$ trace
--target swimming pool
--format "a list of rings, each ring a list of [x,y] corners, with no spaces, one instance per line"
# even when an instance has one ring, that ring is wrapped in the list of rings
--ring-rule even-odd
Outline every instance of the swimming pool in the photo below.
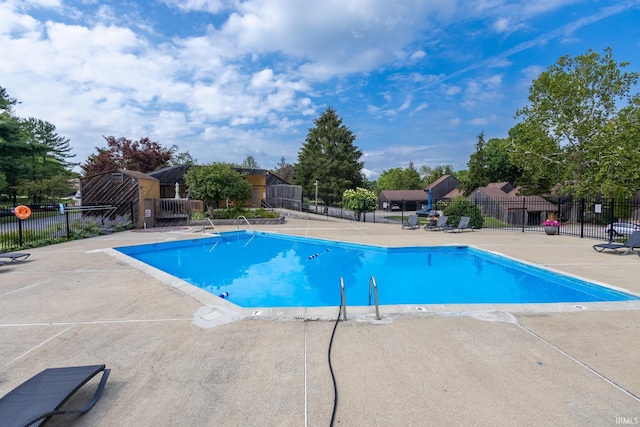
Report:
[[[340,277],[344,279],[348,305],[368,305],[370,276],[374,276],[378,286],[380,304],[466,304],[489,303],[499,304],[616,301],[638,300],[638,297],[466,246],[412,247],[387,248],[259,232],[237,231],[207,238],[114,248],[119,251],[216,295],[228,294],[227,299],[240,306],[248,308],[271,307],[319,307],[340,305]]]

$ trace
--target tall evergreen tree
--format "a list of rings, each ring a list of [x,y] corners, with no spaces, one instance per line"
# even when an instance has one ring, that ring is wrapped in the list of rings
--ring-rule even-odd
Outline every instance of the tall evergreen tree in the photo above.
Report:
[[[273,171],[275,175],[288,182],[293,182],[295,174],[294,173],[294,166],[286,162],[286,159],[283,155]]]
[[[29,195],[33,203],[39,203],[45,198],[56,198],[68,195],[71,191],[72,184],[69,179],[76,175],[70,170],[76,165],[68,160],[73,157],[68,139],[61,136],[57,133],[54,125],[45,121],[34,118],[20,119],[13,114],[13,107],[19,102],[15,99],[10,97],[5,89],[0,86],[0,189],[11,196],[13,204],[17,203],[18,195],[22,196]]]
[[[487,160],[485,150],[484,132],[482,132],[477,136],[478,140],[475,146],[476,151],[471,155],[468,164],[468,170],[467,181],[462,183],[465,191],[465,195],[469,194],[479,187],[485,186],[489,183],[489,179],[487,171]]]
[[[27,147],[24,140],[20,125],[20,120],[14,115],[13,108],[19,102],[10,96],[4,87],[0,87],[0,176],[0,183],[3,183],[3,192],[9,194],[14,204],[16,203],[18,186],[20,183],[25,172],[22,161],[22,156],[26,153]]]
[[[41,203],[43,197],[49,197],[54,194],[59,197],[67,195],[72,192],[72,183],[68,180],[75,175],[70,169],[77,164],[69,161],[75,155],[70,153],[72,149],[69,143],[69,139],[59,135],[56,131],[56,127],[51,123],[35,118],[21,120],[21,127],[28,150],[23,157],[23,163],[29,179],[20,186],[22,192],[29,195],[34,203]],[[63,187],[65,182],[68,182],[66,191]]]
[[[365,180],[361,171],[364,165],[360,160],[363,152],[354,145],[355,135],[344,125],[334,109],[329,107],[321,116],[314,120],[315,127],[310,128],[304,144],[298,154],[298,163],[294,166],[296,183],[302,186],[304,191],[310,193],[314,191],[316,180],[318,183],[318,193],[340,200],[345,190],[364,186]]]
[[[255,159],[253,156],[249,155],[244,160],[239,166],[239,168],[248,169],[261,169],[259,164]]]

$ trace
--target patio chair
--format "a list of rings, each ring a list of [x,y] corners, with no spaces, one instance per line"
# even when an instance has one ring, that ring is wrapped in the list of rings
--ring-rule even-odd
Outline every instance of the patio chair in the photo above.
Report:
[[[461,217],[459,222],[457,226],[453,226],[449,225],[442,228],[442,230],[446,232],[449,231],[455,232],[462,231],[467,229],[471,229],[473,232],[473,228],[469,226],[471,218],[469,217],[463,217],[465,216]]]
[[[409,221],[404,222],[402,226],[403,229],[414,229],[419,227],[418,220],[418,216],[416,215],[409,215],[408,220]]]
[[[428,224],[423,228],[426,230],[438,231],[443,229],[443,227],[447,226],[448,216],[439,216],[437,220],[436,224]]]
[[[9,253],[4,252],[0,252],[0,258],[8,258],[12,261],[23,261],[27,259],[30,255],[30,253],[11,252]]]
[[[83,414],[90,410],[100,398],[111,369],[105,369],[105,365],[93,365],[89,366],[81,366],[46,369],[34,376],[17,387],[0,399],[0,426],[27,426],[34,425],[38,426],[46,422],[51,416],[63,414],[76,413]],[[99,372],[103,372],[101,379],[92,398],[84,408],[75,410],[60,410],[64,403],[85,384]]]
[[[607,249],[610,249],[622,255],[625,255],[637,248],[640,249],[640,231],[636,231],[623,243],[616,243],[612,242],[593,245],[594,250],[601,252]]]

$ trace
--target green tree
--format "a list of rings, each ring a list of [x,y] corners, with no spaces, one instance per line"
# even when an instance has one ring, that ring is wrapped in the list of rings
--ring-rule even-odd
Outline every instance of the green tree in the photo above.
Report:
[[[406,169],[399,168],[394,168],[383,171],[377,180],[376,187],[377,191],[386,190],[414,190],[423,188],[420,177],[420,175],[411,161]]]
[[[288,182],[293,182],[295,178],[294,170],[294,166],[286,162],[285,156],[282,156],[279,163],[276,166],[273,171],[275,175]]]
[[[234,202],[235,206],[240,206],[251,197],[251,184],[247,181],[245,177],[236,170],[233,165],[225,163],[212,163],[208,165],[190,167],[185,176],[185,181],[189,189],[190,196],[203,201],[211,213],[217,207],[220,201],[224,202],[226,208],[230,208],[229,201]]]
[[[21,126],[25,141],[28,148],[24,153],[22,160],[28,178],[20,185],[20,189],[23,194],[28,194],[34,203],[41,203],[47,199],[54,199],[72,194],[73,185],[71,178],[78,176],[70,170],[78,164],[68,161],[76,155],[71,153],[72,149],[68,139],[58,134],[54,125],[48,122],[32,117],[21,121]]]
[[[425,165],[421,166],[419,171],[421,178],[421,188],[424,188],[443,176],[446,175],[456,176],[456,172],[454,171],[453,166],[449,164],[439,165],[432,167]]]
[[[345,190],[364,186],[364,179],[362,171],[364,163],[359,161],[363,153],[354,144],[355,136],[347,127],[342,124],[342,120],[333,108],[328,108],[321,116],[314,120],[315,127],[310,128],[304,144],[298,154],[298,162],[294,167],[296,183],[302,186],[305,192],[310,193],[315,192],[315,183],[318,182],[318,189],[319,193],[339,200]]]
[[[35,204],[36,203],[42,203],[45,201],[54,201],[68,196],[73,193],[73,183],[68,173],[64,173],[48,178],[42,179],[35,181],[24,181],[19,187],[20,194],[30,194]]]
[[[465,196],[469,194],[479,187],[485,186],[489,184],[489,177],[487,169],[487,159],[485,149],[484,132],[482,132],[477,136],[478,140],[475,146],[475,152],[470,156],[470,160],[468,162],[468,174],[465,181],[461,181]]]
[[[636,97],[631,101],[631,105],[621,109],[618,115],[608,123],[606,133],[610,139],[600,139],[593,142],[593,149],[597,151],[599,155],[590,162],[590,167],[583,171],[582,175],[585,181],[598,183],[598,187],[603,194],[612,195],[618,199],[632,198],[640,187],[640,98]]]
[[[517,165],[521,174],[518,184],[523,186],[522,192],[526,194],[549,194],[550,189],[556,184],[562,180],[561,157],[561,150],[558,142],[549,136],[545,130],[536,123],[529,121],[522,121],[509,130],[509,139],[513,149],[509,154],[512,164]]]
[[[358,187],[355,189],[348,189],[343,192],[342,200],[344,208],[358,212],[363,213],[376,210],[377,208],[377,198],[375,192],[364,188]]]
[[[260,166],[253,156],[247,156],[244,160],[239,166],[239,168],[248,169],[260,169]]]
[[[582,195],[609,192],[617,185],[609,180],[610,164],[623,171],[637,169],[637,163],[622,152],[638,150],[637,140],[632,140],[633,131],[621,128],[633,123],[633,118],[637,116],[639,94],[632,95],[632,89],[639,77],[638,72],[622,72],[628,64],[614,62],[612,48],[606,48],[604,56],[591,50],[577,57],[563,56],[532,82],[529,92],[529,105],[515,113],[524,127],[526,137],[512,139],[519,154],[519,166],[523,168],[525,163],[545,169],[550,162],[557,170],[562,184],[575,195]],[[553,143],[545,140],[541,143],[529,135],[532,130],[546,135]],[[630,195],[638,189],[638,182],[623,184],[633,186],[624,188],[624,192]],[[618,150],[618,143],[623,144],[622,150]]]
[[[515,149],[508,138],[490,138],[487,142],[484,148],[486,171],[488,182],[508,182],[515,185],[518,184],[522,173],[521,169],[512,162],[511,153]]]
[[[182,152],[173,154],[169,162],[169,166],[195,165],[198,163],[197,159],[193,157],[187,150],[186,152]]]
[[[22,159],[28,149],[22,132],[19,118],[14,115],[13,108],[18,102],[16,99],[11,97],[3,87],[0,87],[0,172],[4,177],[5,182],[3,186],[5,193],[9,195],[15,205],[17,199],[18,191],[18,187],[24,178],[25,174]]]

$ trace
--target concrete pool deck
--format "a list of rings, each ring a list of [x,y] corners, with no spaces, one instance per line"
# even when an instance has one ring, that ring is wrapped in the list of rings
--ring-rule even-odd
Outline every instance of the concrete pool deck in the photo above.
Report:
[[[124,425],[148,426],[207,425],[242,426],[314,426],[330,424],[333,407],[333,385],[326,356],[339,308],[318,312],[271,310],[259,313],[248,312],[155,271],[150,271],[114,253],[111,247],[203,237],[197,229],[131,231],[28,250],[33,255],[25,262],[0,266],[0,397],[44,368],[105,363],[112,372],[100,402],[84,416],[65,415],[53,418],[47,425],[101,426]],[[424,305],[419,307],[381,307],[383,319],[375,322],[372,308],[348,308],[348,321],[338,323],[333,343],[331,360],[339,394],[334,425],[348,426],[431,425],[616,425],[640,423],[640,305],[637,301],[612,303],[481,306]],[[289,219],[283,225],[253,226],[258,230],[342,241],[389,246],[463,244],[485,249],[640,295],[640,258],[634,254],[597,253],[591,246],[598,241],[565,236],[485,230],[449,233],[401,229],[401,225]],[[91,395],[94,380],[68,404]],[[220,231],[236,230],[238,226],[219,226]]]

